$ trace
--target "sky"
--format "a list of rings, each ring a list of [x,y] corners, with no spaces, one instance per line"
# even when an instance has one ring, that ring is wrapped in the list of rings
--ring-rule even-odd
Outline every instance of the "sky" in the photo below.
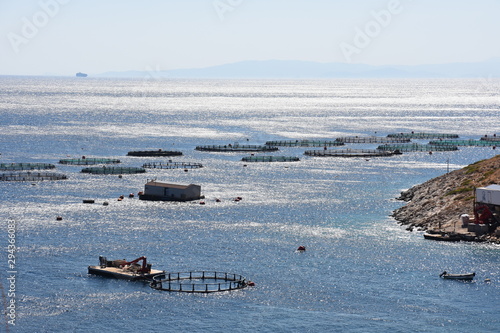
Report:
[[[322,62],[360,63],[374,65],[409,65],[463,62],[477,62],[500,57],[500,0],[236,0],[4,0],[0,0],[0,75],[72,75],[80,71],[90,74],[98,74],[110,71],[155,71],[186,68],[198,68],[250,60],[296,60]]]

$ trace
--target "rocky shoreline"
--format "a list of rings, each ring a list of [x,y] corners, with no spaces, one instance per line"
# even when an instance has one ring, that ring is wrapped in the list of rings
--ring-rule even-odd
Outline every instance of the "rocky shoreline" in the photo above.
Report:
[[[475,201],[475,188],[496,184],[500,184],[500,154],[490,159],[477,162],[466,167],[440,176],[402,192],[398,199],[408,203],[404,206],[395,210],[391,216],[402,225],[407,225],[410,232],[415,229],[445,236],[458,238],[465,241],[473,241],[488,242],[500,244],[500,235],[496,232],[487,233],[478,235],[463,228],[460,216],[464,214],[474,217],[473,209]]]

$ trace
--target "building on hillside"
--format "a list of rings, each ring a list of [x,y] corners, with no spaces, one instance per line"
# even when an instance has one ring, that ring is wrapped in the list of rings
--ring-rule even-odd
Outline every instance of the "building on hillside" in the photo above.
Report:
[[[158,182],[154,180],[146,182],[144,192],[139,194],[139,200],[166,201],[186,201],[197,200],[202,198],[201,193],[201,186],[192,184],[188,185],[181,185]]]

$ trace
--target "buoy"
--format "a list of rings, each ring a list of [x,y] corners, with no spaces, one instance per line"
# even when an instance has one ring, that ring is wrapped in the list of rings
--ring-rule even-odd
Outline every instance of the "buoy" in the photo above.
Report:
[[[139,192],[138,193],[139,196],[143,195],[143,192],[141,191]]]
[[[184,169],[184,172],[188,172],[188,169]]]
[[[256,285],[255,284],[253,281],[249,281],[247,284],[247,285],[252,287]]]
[[[83,203],[90,204],[96,203],[95,202],[95,200],[91,199],[85,199],[84,198]]]
[[[299,246],[297,249],[297,251],[302,252],[306,251],[306,250],[305,246]]]
[[[492,281],[488,278],[487,278],[483,281],[487,283],[491,282]]]
[[[199,204],[201,205],[205,205],[205,202],[204,201],[200,201]]]
[[[109,202],[105,201],[106,202],[103,202],[104,207],[105,206],[109,205]]]
[[[217,202],[221,202],[222,201],[218,198],[217,197],[215,201]]]
[[[57,216],[56,219],[57,221],[61,221],[62,219],[62,217],[61,216]]]
[[[121,194],[119,198],[121,199],[124,199],[124,196],[122,195]]]
[[[121,179],[121,178],[124,176],[120,175],[117,177]]]
[[[129,198],[133,198],[134,196],[133,192],[132,194],[131,192],[129,195]]]

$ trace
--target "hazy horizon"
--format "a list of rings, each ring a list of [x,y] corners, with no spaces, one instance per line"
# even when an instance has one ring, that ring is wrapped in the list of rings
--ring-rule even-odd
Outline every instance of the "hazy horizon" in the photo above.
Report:
[[[427,0],[418,1],[404,0],[363,0],[354,2],[318,0],[311,2],[300,0],[279,1],[249,0],[219,0],[165,1],[153,0],[142,3],[131,1],[28,0],[20,2],[0,1],[1,47],[0,75],[73,75],[80,70],[91,75],[114,71],[135,71],[155,72],[178,69],[203,68],[246,61],[281,60],[377,65],[420,65],[481,62],[500,57],[500,45],[494,42],[500,26],[496,16],[500,8],[500,1],[480,0],[475,2],[443,0],[437,4]]]

